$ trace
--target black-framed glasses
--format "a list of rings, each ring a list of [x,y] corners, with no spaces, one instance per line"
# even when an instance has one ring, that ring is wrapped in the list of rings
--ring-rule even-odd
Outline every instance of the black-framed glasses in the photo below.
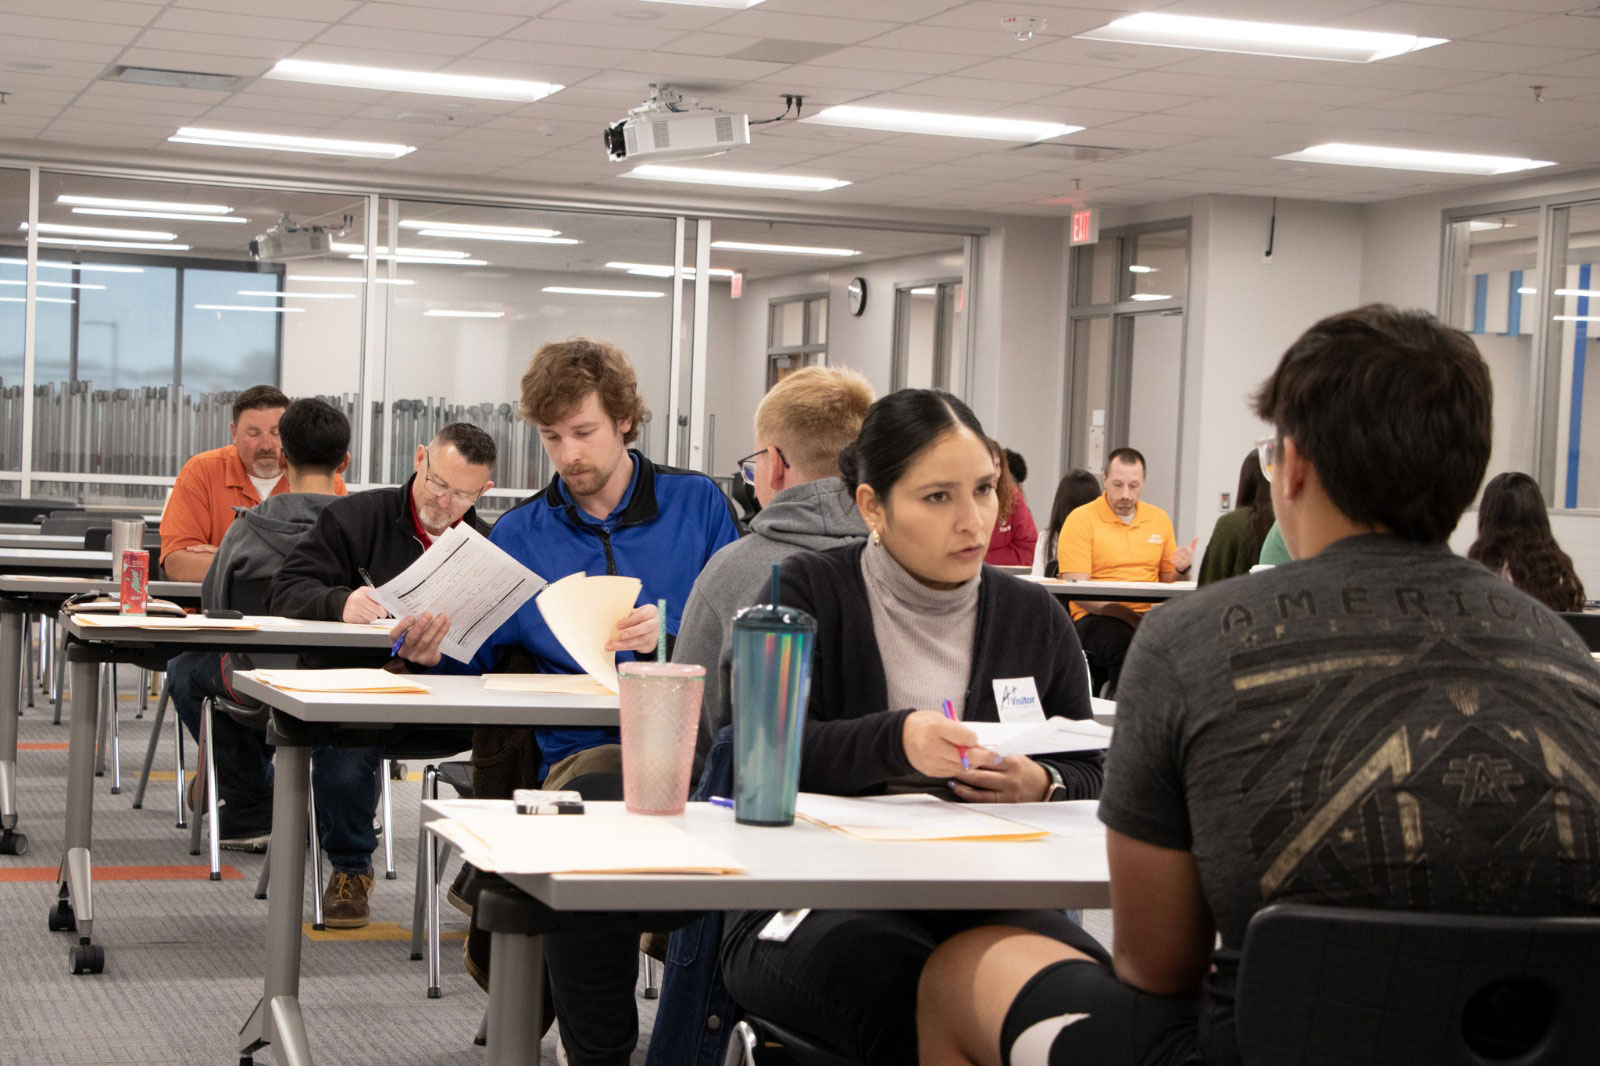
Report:
[[[473,493],[455,489],[431,473],[431,454],[424,448],[425,475],[424,480],[428,492],[435,499],[447,497],[458,506],[471,506],[482,494],[482,487]]]
[[[760,457],[768,451],[768,447],[756,451],[738,461],[738,466],[743,479],[747,485],[754,487],[756,483],[756,465]],[[788,469],[790,465],[780,449],[775,446],[769,446],[771,451],[775,452],[784,469]]]

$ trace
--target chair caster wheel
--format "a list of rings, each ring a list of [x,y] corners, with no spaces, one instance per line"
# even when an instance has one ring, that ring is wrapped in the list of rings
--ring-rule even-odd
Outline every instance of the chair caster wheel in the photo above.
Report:
[[[69,901],[63,899],[50,909],[48,916],[48,929],[53,932],[75,932],[77,927],[74,911]]]
[[[72,948],[70,953],[71,971],[74,975],[102,973],[104,966],[104,949],[102,945],[90,943],[81,943]]]
[[[26,853],[28,846],[28,839],[26,835],[9,830],[0,833],[0,854],[21,856]]]
[[[660,994],[658,989],[648,988],[643,991],[642,997],[646,1000],[654,1000],[658,999]]]

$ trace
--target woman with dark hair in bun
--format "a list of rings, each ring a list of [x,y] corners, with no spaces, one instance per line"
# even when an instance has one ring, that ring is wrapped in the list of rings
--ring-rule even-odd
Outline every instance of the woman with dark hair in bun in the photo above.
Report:
[[[996,685],[1002,681],[1035,690],[1042,715],[1090,718],[1086,663],[1067,613],[1046,590],[983,564],[997,514],[995,467],[983,429],[967,405],[947,392],[902,389],[874,403],[855,442],[839,457],[842,477],[870,532],[868,542],[789,558],[782,567],[782,602],[813,615],[818,627],[800,773],[801,790],[842,795],[924,792],[973,803],[1095,798],[1103,778],[1100,753],[1000,758],[981,748],[966,721],[998,721]],[[721,951],[724,981],[744,1008],[862,1063],[916,1063],[915,1000],[921,966],[936,945],[963,928],[1000,921],[993,912],[815,911],[780,942],[757,937],[772,912],[730,914]],[[1007,912],[1003,920],[1099,953],[1100,947],[1059,911]],[[946,699],[954,709],[954,720],[939,710]]]

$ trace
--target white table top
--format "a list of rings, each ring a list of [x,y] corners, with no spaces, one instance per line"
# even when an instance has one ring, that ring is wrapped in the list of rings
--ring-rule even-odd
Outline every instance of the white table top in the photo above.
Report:
[[[0,526],[0,533],[11,534],[36,534],[40,532],[41,526],[37,523],[13,522],[2,522]]]
[[[36,531],[31,533],[13,533],[0,530],[0,549],[25,548],[72,550],[83,550],[84,535],[45,535]]]
[[[947,909],[1104,908],[1110,905],[1104,835],[1052,836],[1028,842],[880,842],[860,840],[803,821],[781,828],[739,825],[730,810],[691,802],[684,814],[664,819],[748,866],[748,873],[732,875],[658,874],[581,874],[502,875],[516,887],[554,909],[573,911],[646,910],[652,911],[820,908]],[[471,803],[481,807],[481,801],[424,801],[424,824]],[[623,815],[622,803],[588,803],[583,817],[599,820]]]
[[[1196,590],[1197,586],[1193,581],[1160,582],[1134,581],[1102,581],[1092,580],[1070,581],[1025,576],[1024,579],[1040,585],[1059,597],[1097,601],[1156,602],[1168,600]]]
[[[428,694],[291,692],[273,688],[246,673],[236,676],[235,689],[301,721],[348,724],[545,725],[579,727],[605,727],[618,725],[618,698],[614,695],[559,694],[486,689],[484,677],[474,676],[420,674],[407,677],[431,689]]]
[[[61,575],[15,574],[0,574],[0,594],[31,594],[62,597],[88,591],[98,591],[118,596],[119,584],[107,577],[89,577]],[[154,597],[186,603],[199,602],[202,583],[193,582],[153,581],[149,583],[149,593]]]
[[[62,622],[69,637],[84,643],[123,645],[159,644],[238,647],[262,651],[302,651],[309,648],[352,650],[390,648],[391,642],[385,631],[337,622],[285,620],[280,624],[266,623],[255,629],[200,630],[193,629],[84,626],[76,617]]]
[[[109,551],[94,552],[79,550],[24,548],[9,548],[0,548],[0,571],[15,573],[45,570],[71,570],[92,571],[109,575],[111,568],[111,555]]]

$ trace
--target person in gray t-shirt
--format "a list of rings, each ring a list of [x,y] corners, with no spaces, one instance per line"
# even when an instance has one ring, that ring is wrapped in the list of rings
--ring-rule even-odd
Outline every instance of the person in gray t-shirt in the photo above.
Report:
[[[970,931],[936,951],[923,974],[919,1018],[924,1061],[1133,1064],[1238,1062],[1233,1026],[1234,981],[1246,927],[1257,909],[1278,902],[1467,914],[1600,915],[1600,672],[1579,637],[1557,616],[1477,563],[1453,555],[1444,542],[1480,485],[1489,457],[1492,401],[1487,367],[1469,338],[1424,314],[1374,305],[1323,320],[1295,342],[1253,402],[1275,433],[1259,443],[1284,539],[1297,562],[1214,586],[1149,614],[1126,659],[1100,812],[1108,834],[1115,939],[1114,972],[1053,941],[999,928]]]

